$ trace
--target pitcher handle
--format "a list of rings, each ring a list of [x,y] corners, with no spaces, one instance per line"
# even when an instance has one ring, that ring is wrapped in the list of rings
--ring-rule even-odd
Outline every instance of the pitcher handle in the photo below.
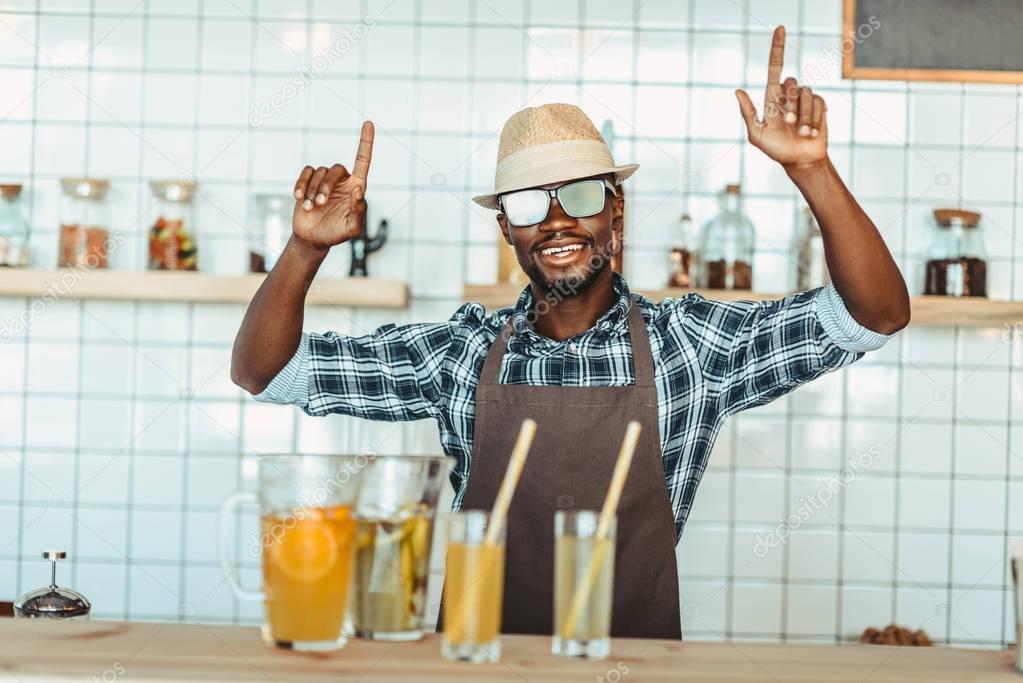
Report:
[[[263,591],[246,589],[241,583],[235,567],[235,561],[230,549],[235,540],[235,528],[233,523],[238,506],[244,503],[255,503],[259,500],[254,492],[236,492],[228,497],[221,506],[218,518],[218,542],[217,551],[220,567],[227,581],[237,598],[244,601],[263,601],[267,597]]]

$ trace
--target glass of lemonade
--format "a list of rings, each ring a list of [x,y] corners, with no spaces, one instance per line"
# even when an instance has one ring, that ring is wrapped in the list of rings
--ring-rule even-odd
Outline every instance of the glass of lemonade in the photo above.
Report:
[[[555,541],[554,632],[552,651],[555,655],[599,659],[607,657],[610,651],[610,630],[613,594],[615,551],[615,519],[611,521],[606,538],[598,538],[599,512],[584,510],[562,510],[555,513]]]
[[[277,647],[305,651],[336,650],[345,644],[343,629],[351,580],[356,534],[354,507],[357,498],[360,475],[372,459],[368,456],[321,456],[285,455],[259,458],[259,492],[238,492],[229,497],[221,508],[219,546],[221,567],[239,599],[264,601],[265,606],[264,641]],[[243,503],[258,504],[261,520],[260,535],[247,544],[249,556],[261,559],[263,578],[261,590],[249,590],[241,586],[237,576],[236,563],[227,553],[237,540],[231,524],[236,508]]]
[[[357,526],[353,586],[348,631],[361,638],[396,641],[417,640],[422,637],[436,505],[450,465],[447,456],[376,456],[361,476],[359,499],[356,508]]]
[[[480,662],[498,662],[500,657],[500,632],[503,595],[505,547],[504,526],[495,544],[484,543],[490,515],[483,511],[464,511],[450,515],[444,586],[444,630],[442,644],[442,655],[449,660]]]

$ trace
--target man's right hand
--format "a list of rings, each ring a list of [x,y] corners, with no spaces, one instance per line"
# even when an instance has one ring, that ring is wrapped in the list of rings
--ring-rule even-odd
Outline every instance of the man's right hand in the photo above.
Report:
[[[362,125],[361,137],[354,166],[351,173],[341,164],[336,164],[329,168],[305,166],[295,185],[294,194],[296,203],[293,215],[293,236],[310,247],[325,252],[331,247],[353,238],[360,232],[366,208],[365,194],[374,138],[374,126],[369,120]]]

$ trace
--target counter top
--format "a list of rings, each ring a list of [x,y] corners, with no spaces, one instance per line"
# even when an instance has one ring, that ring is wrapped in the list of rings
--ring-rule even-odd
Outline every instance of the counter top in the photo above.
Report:
[[[630,639],[615,640],[608,661],[588,662],[555,658],[549,654],[549,637],[502,636],[502,663],[485,665],[454,663],[441,659],[439,637],[432,634],[417,643],[378,643],[352,640],[343,651],[327,654],[295,653],[270,649],[260,642],[258,629],[249,627],[101,621],[66,623],[0,619],[0,670],[17,683],[82,681],[105,683],[158,681],[310,683],[348,681],[411,683],[415,681],[441,682],[457,678],[475,681],[546,683],[585,682],[724,682],[763,683],[856,682],[1019,682],[1023,679],[1012,671],[1008,653],[974,650],[853,645],[841,646],[699,643]]]

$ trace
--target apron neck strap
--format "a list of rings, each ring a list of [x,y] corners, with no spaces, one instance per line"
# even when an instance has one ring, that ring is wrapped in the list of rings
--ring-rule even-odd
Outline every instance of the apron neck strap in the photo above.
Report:
[[[654,387],[654,377],[653,358],[646,326],[638,303],[634,299],[630,307],[629,320],[629,327],[635,376],[635,386]]]
[[[629,314],[629,328],[635,376],[635,386],[654,387],[653,358],[646,326],[643,320],[639,305],[633,300]],[[511,316],[495,340],[487,354],[481,375],[480,383],[484,385],[499,385],[499,374],[502,362],[507,350],[508,343],[514,333]]]

